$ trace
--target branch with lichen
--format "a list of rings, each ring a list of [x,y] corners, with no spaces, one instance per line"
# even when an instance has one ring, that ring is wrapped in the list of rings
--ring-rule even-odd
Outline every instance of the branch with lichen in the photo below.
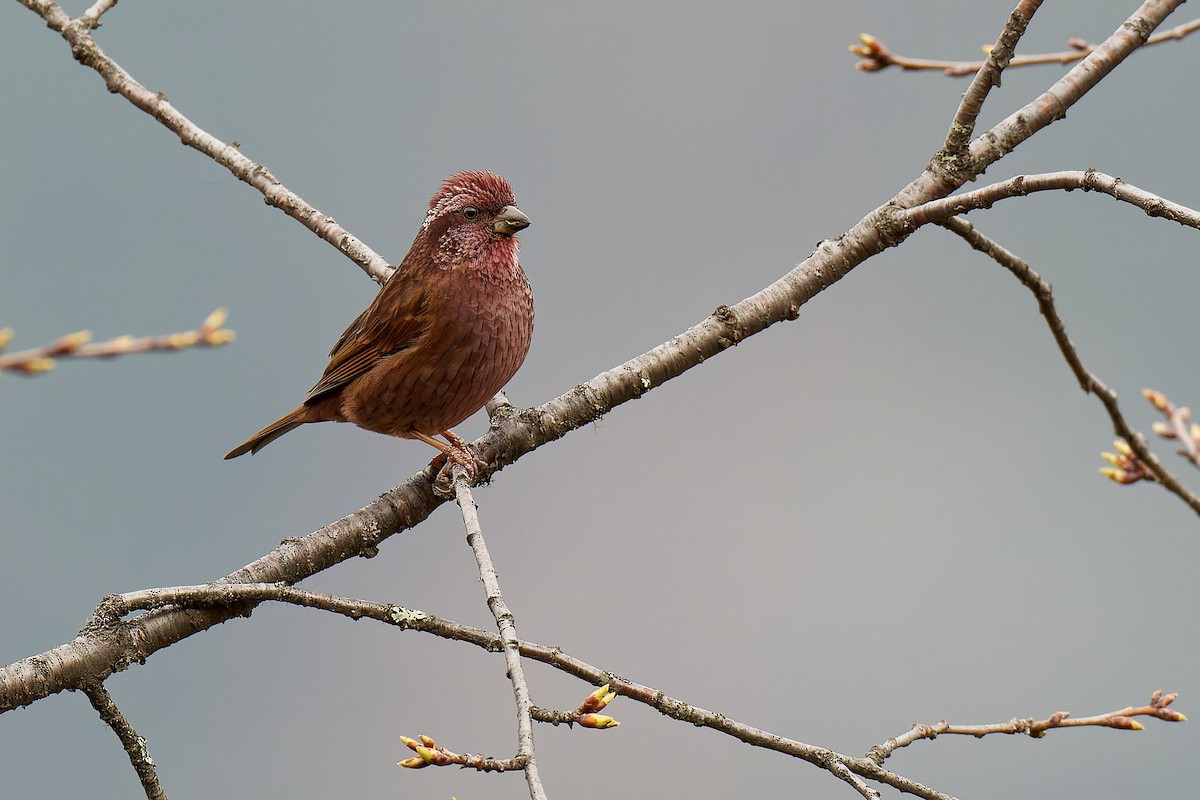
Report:
[[[147,800],[166,800],[167,796],[160,783],[154,761],[149,752],[146,739],[138,734],[101,682],[82,685],[82,690],[102,720],[119,738],[142,785]]]
[[[871,749],[865,757],[854,757],[771,733],[694,705],[577,659],[558,648],[519,640],[515,643],[520,655],[593,684],[601,684],[575,711],[586,714],[601,710],[618,695],[647,705],[674,719],[718,731],[749,744],[798,758],[821,768],[852,785],[862,796],[877,798],[880,794],[863,780],[871,780],[928,800],[951,800],[949,796],[882,767],[882,762],[896,749],[920,738],[934,738],[923,731],[979,736],[991,733],[1025,733],[1035,736],[1051,728],[1097,726],[1131,730],[1140,729],[1140,723],[1124,724],[1119,717],[1152,716],[1168,722],[1185,722],[1186,716],[1167,708],[1177,697],[1155,692],[1147,706],[1091,717],[1070,719],[1063,711],[1041,722],[1019,720],[988,726],[921,726]],[[136,643],[142,618],[123,619],[135,611],[226,609],[229,617],[248,616],[258,603],[273,601],[332,612],[353,620],[372,619],[403,630],[412,630],[467,643],[492,653],[503,647],[500,635],[420,611],[395,605],[329,595],[280,584],[211,584],[143,590],[105,597],[80,633],[81,639],[101,634],[120,641]],[[402,739],[417,755],[399,764],[410,768],[453,764],[488,771],[509,771],[525,768],[520,758],[504,759],[457,753],[441,747],[430,737],[422,736],[417,740]]]
[[[1020,0],[1017,7],[1012,11],[995,44],[991,46],[987,58],[975,74],[968,89],[963,94],[955,113],[941,150],[934,158],[936,162],[953,163],[966,161],[971,137],[974,132],[979,113],[992,89],[1000,85],[1000,76],[1010,63],[1015,54],[1015,48],[1044,0]]]
[[[892,52],[878,38],[863,32],[859,44],[849,46],[849,51],[863,59],[855,64],[857,69],[867,72],[878,72],[893,66],[908,71],[938,71],[948,76],[959,77],[976,74],[987,61],[947,61],[903,56]],[[1066,65],[1079,61],[1096,50],[1098,46],[1083,39],[1072,37],[1067,40],[1067,50],[1057,52],[1014,56],[1009,63],[1008,67],[1024,67],[1048,64]],[[1144,45],[1149,46],[1182,39],[1200,29],[1200,18],[1151,36]],[[990,54],[991,46],[983,46],[983,52]]]
[[[930,223],[940,224],[951,217],[964,215],[974,210],[991,208],[998,201],[1045,191],[1070,191],[1099,192],[1140,208],[1149,216],[1176,222],[1186,227],[1200,230],[1200,211],[1169,200],[1126,182],[1123,179],[1090,169],[1016,176],[1007,180],[922,204],[907,210],[904,215],[912,225],[921,226]]]
[[[932,725],[917,723],[906,733],[871,748],[866,756],[880,765],[896,750],[922,739],[932,740],[941,735],[963,735],[979,738],[994,734],[1023,734],[1035,738],[1043,738],[1049,730],[1076,727],[1104,727],[1122,730],[1143,730],[1144,726],[1134,717],[1152,717],[1169,722],[1183,722],[1187,720],[1186,715],[1168,708],[1177,697],[1176,693],[1164,694],[1162,690],[1156,690],[1146,705],[1128,708],[1088,717],[1071,717],[1069,712],[1059,711],[1042,720],[1035,720],[1031,717],[1022,719],[1014,718],[1008,722],[977,725],[953,725],[944,720]]]
[[[212,347],[224,345],[234,340],[234,331],[222,327],[227,319],[226,309],[217,309],[209,315],[198,329],[160,336],[136,338],[127,335],[100,342],[92,342],[92,333],[86,330],[66,335],[46,346],[4,355],[2,352],[14,336],[11,328],[0,329],[0,372],[7,371],[29,376],[42,374],[54,368],[60,358],[111,358],[132,353],[151,352],[170,352],[196,347]]]

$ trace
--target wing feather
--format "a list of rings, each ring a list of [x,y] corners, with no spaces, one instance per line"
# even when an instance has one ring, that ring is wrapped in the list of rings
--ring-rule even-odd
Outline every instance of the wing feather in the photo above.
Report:
[[[339,390],[370,370],[383,359],[412,348],[424,335],[429,325],[428,294],[421,281],[414,279],[413,271],[402,264],[380,290],[372,304],[350,324],[331,350],[329,362],[322,377],[310,390],[304,402],[308,405]]]

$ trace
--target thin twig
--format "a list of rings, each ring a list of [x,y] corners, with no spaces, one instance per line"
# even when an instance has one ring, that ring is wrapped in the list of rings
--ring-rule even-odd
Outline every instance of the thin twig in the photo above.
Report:
[[[1035,738],[1043,738],[1049,730],[1071,727],[1105,727],[1124,730],[1142,730],[1143,726],[1133,718],[1139,716],[1152,717],[1170,722],[1182,722],[1187,720],[1186,716],[1169,708],[1178,694],[1165,694],[1160,690],[1156,690],[1146,705],[1123,709],[1089,717],[1072,718],[1068,712],[1060,711],[1043,720],[1013,718],[1009,722],[978,725],[952,725],[943,720],[934,725],[916,723],[906,733],[871,748],[866,756],[881,764],[896,750],[922,739],[932,740],[941,735],[964,735],[979,738],[994,734],[1023,734]]]
[[[472,769],[482,772],[497,772],[522,771],[526,769],[528,760],[519,756],[508,759],[498,759],[477,754],[460,754],[441,746],[431,737],[421,734],[418,741],[405,736],[400,737],[402,743],[418,755],[398,762],[397,766],[412,769],[417,769],[433,766],[455,766]]]
[[[149,753],[146,740],[138,734],[116,704],[102,683],[89,683],[80,687],[104,723],[110,727],[120,740],[139,779],[148,800],[167,800],[167,796],[159,781],[153,759]]]
[[[1150,472],[1155,481],[1184,501],[1194,512],[1200,515],[1200,498],[1186,489],[1175,476],[1166,469],[1149,448],[1144,438],[1127,423],[1119,407],[1117,395],[1084,366],[1076,348],[1068,336],[1062,319],[1057,312],[1050,284],[1045,281],[1023,260],[994,241],[977,231],[972,224],[958,217],[950,217],[939,224],[962,238],[975,249],[987,255],[1007,269],[1032,292],[1059,348],[1083,391],[1096,396],[1107,412],[1116,434],[1124,439]]]
[[[961,77],[974,74],[986,65],[987,61],[949,61],[907,57],[893,53],[878,39],[868,34],[860,36],[861,45],[850,45],[849,51],[864,58],[855,66],[862,71],[877,72],[893,66],[910,71],[939,71],[948,76]],[[1069,49],[1061,52],[1013,56],[1008,64],[1009,68],[1048,64],[1058,64],[1065,65],[1079,61],[1097,49],[1097,45],[1072,37],[1067,43]],[[1182,39],[1200,29],[1200,18],[1151,36],[1143,46],[1157,45],[1164,42]]]
[[[484,588],[488,606],[497,624],[509,677],[512,684],[516,704],[518,745],[515,760],[522,761],[527,782],[532,800],[545,800],[546,796],[537,768],[533,739],[530,697],[521,662],[514,617],[503,599],[496,572],[484,539],[475,504],[465,470],[456,464],[452,470],[456,499],[461,511],[467,534],[467,541],[473,552]]]
[[[237,143],[226,143],[197,126],[170,104],[163,93],[152,91],[138,82],[106,54],[91,37],[100,15],[115,3],[100,0],[80,18],[73,19],[56,3],[49,0],[17,0],[38,14],[70,44],[72,56],[81,64],[95,70],[102,76],[110,92],[119,94],[178,136],[183,144],[202,153],[227,169],[236,177],[261,192],[266,203],[277,208],[298,221],[350,258],[378,283],[384,283],[393,270],[383,258],[329,217],[289,190],[263,166],[242,154]]]
[[[596,713],[606,708],[616,695],[615,692],[610,691],[610,686],[606,684],[590,693],[578,707],[570,711],[560,711],[540,708],[536,706],[531,706],[531,716],[536,721],[549,723],[555,725],[566,724],[570,727],[577,723],[586,728],[603,730],[618,727],[620,723],[610,716]]]
[[[1000,200],[1024,196],[1037,192],[1059,190],[1068,192],[1078,189],[1086,192],[1097,191],[1142,209],[1148,216],[1161,218],[1200,230],[1200,211],[1166,199],[1126,182],[1122,179],[1091,169],[1027,175],[1019,175],[1007,180],[919,205],[904,211],[904,217],[914,226],[936,223],[980,209],[987,209]]]
[[[150,352],[171,352],[196,346],[215,347],[234,341],[234,332],[222,327],[227,317],[225,309],[217,309],[195,330],[154,337],[136,338],[122,336],[103,342],[89,343],[92,335],[89,331],[81,331],[61,337],[53,343],[41,347],[0,356],[0,371],[10,371],[28,376],[42,374],[52,369],[60,358],[110,358],[131,353]],[[12,330],[0,328],[0,352],[12,338]]]

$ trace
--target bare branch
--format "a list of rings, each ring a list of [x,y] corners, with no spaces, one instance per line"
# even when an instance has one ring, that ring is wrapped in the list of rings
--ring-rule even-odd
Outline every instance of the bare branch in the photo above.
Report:
[[[847,783],[863,797],[869,800],[878,800],[881,796],[879,791],[869,786],[844,763],[838,760],[832,760],[827,768],[833,775]]]
[[[1200,514],[1200,498],[1187,490],[1174,475],[1167,470],[1150,450],[1143,437],[1128,424],[1119,407],[1117,395],[1085,367],[1074,345],[1068,337],[1064,323],[1056,309],[1051,288],[1027,263],[994,241],[980,233],[968,222],[957,217],[950,217],[940,224],[962,238],[975,249],[989,256],[1014,274],[1033,294],[1059,348],[1084,392],[1095,395],[1104,407],[1109,416],[1116,434],[1126,440],[1133,451],[1146,466],[1155,481],[1184,501],[1195,513]]]
[[[572,657],[559,648],[517,640],[519,654],[601,687],[588,698],[602,698],[605,706],[613,693],[645,704],[672,718],[719,731],[749,744],[800,758],[844,778],[842,767],[854,774],[930,800],[949,800],[949,796],[881,768],[882,762],[895,750],[921,738],[932,738],[944,731],[926,732],[936,727],[916,725],[909,732],[872,748],[865,758],[855,758],[773,734],[701,708]],[[503,647],[500,635],[413,609],[356,599],[344,598],[276,584],[213,584],[144,590],[104,598],[88,627],[116,625],[122,616],[137,610],[151,610],[173,605],[191,609],[224,606],[246,612],[248,607],[263,601],[274,601],[329,611],[355,620],[368,618],[406,630],[414,630],[493,651]],[[1006,725],[1026,726],[1020,730],[988,729],[987,733],[1014,732],[1034,733],[1053,727],[1097,726],[1136,729],[1135,725],[1101,723],[1118,717],[1154,716],[1167,721],[1185,721],[1185,716],[1167,708],[1177,697],[1159,692],[1153,694],[1148,706],[1068,721],[1063,716],[1053,725],[1016,720]],[[507,761],[491,760],[489,769],[513,769],[517,766]],[[953,726],[956,733],[979,735],[978,726]],[[594,705],[586,699],[579,710],[591,709]],[[485,769],[476,763],[454,762]]]
[[[1037,132],[1065,116],[1066,112],[1124,60],[1141,46],[1152,31],[1184,0],[1147,0],[1121,26],[1092,52],[1043,93],[973,140],[964,151],[936,155],[925,171],[901,191],[892,202],[900,208],[908,208],[946,196],[974,178]]]
[[[1183,0],[1146,0],[1120,27],[1044,93],[1010,115],[972,143],[969,152],[975,175],[1001,158],[1038,131],[1064,117],[1069,108],[1081,99],[1126,58],[1141,47],[1166,16],[1182,4]]]
[[[850,45],[849,51],[864,58],[855,67],[865,72],[877,72],[893,66],[906,70],[939,71],[948,76],[961,77],[977,73],[988,61],[949,61],[907,57],[893,53],[879,40],[869,34],[861,34],[860,45]],[[1008,67],[1023,67],[1047,64],[1057,64],[1066,65],[1080,60],[1095,50],[1098,46],[1077,38],[1072,38],[1067,41],[1068,50],[1054,53],[1035,54],[1011,57]],[[1144,47],[1182,39],[1200,29],[1200,18],[1152,36],[1146,42]]]
[[[904,214],[915,227],[931,223],[940,223],[951,217],[962,215],[974,210],[989,208],[1000,200],[1024,196],[1037,192],[1056,190],[1071,191],[1078,189],[1088,192],[1097,191],[1142,209],[1148,216],[1161,218],[1200,230],[1200,212],[1127,183],[1121,179],[1092,169],[1017,176],[997,183],[922,204],[907,210]]]
[[[91,32],[99,23],[99,16],[116,3],[100,0],[80,18],[72,20],[57,3],[46,0],[17,0],[40,16],[70,44],[72,55],[79,63],[97,71],[104,80],[109,91],[121,95],[177,135],[183,144],[200,152],[226,168],[236,177],[262,193],[266,203],[279,209],[302,224],[350,258],[378,283],[382,284],[393,271],[385,259],[320,211],[289,190],[262,165],[242,155],[236,142],[227,144],[199,127],[172,106],[163,93],[151,91],[137,81],[106,54],[91,37]]]
[[[1008,722],[979,725],[952,725],[943,720],[935,724],[916,724],[907,732],[872,748],[866,756],[881,764],[896,750],[922,739],[934,739],[940,735],[965,735],[980,738],[993,734],[1024,734],[1034,738],[1043,738],[1049,730],[1070,727],[1105,727],[1124,730],[1142,730],[1143,726],[1132,718],[1139,716],[1148,716],[1171,722],[1186,722],[1186,716],[1167,707],[1178,697],[1175,693],[1166,695],[1160,690],[1155,690],[1146,706],[1131,707],[1090,717],[1072,718],[1068,712],[1060,711],[1043,720],[1035,721],[1032,717],[1023,719],[1014,718]]]
[[[131,353],[148,352],[172,352],[196,346],[215,347],[234,341],[235,333],[222,327],[227,317],[225,309],[217,309],[195,330],[161,336],[136,339],[129,336],[122,336],[100,343],[89,343],[92,335],[88,330],[65,335],[49,345],[6,355],[0,355],[0,372],[9,371],[29,376],[42,374],[52,369],[60,358],[110,358]],[[0,352],[12,338],[12,329],[0,329]]]
[[[512,684],[516,704],[518,745],[515,761],[522,763],[532,800],[545,800],[546,796],[537,768],[533,739],[530,696],[521,662],[514,618],[503,598],[494,566],[487,548],[477,514],[477,507],[468,483],[466,470],[459,464],[452,468],[456,498],[461,511],[467,534],[467,541],[475,557],[480,577],[484,587],[488,606],[496,622],[504,653],[508,676]]]
[[[1041,4],[1042,0],[1022,0],[1011,13],[996,43],[990,50],[987,60],[977,72],[968,89],[963,95],[948,132],[941,153],[934,158],[949,159],[958,158],[963,155],[974,131],[976,120],[991,89],[1000,85],[1000,76],[1011,60],[1018,42],[1025,32],[1029,23]]]
[[[121,617],[135,610],[191,609],[222,608],[228,617],[248,614],[257,603],[270,600],[330,611],[355,620],[368,618],[404,629],[412,629],[493,651],[504,647],[500,635],[434,616],[422,611],[356,599],[336,597],[278,584],[213,584],[145,590],[104,598],[84,631],[125,629],[113,636],[129,643],[137,640],[139,619],[121,623]],[[949,796],[883,768],[867,758],[855,758],[764,731],[679,700],[653,688],[605,671],[564,653],[560,648],[526,642],[516,641],[520,655],[545,664],[605,689],[603,703],[608,704],[610,692],[641,702],[674,719],[719,731],[752,745],[800,758],[845,780],[848,773],[886,784],[927,800],[954,800]],[[433,764],[442,761],[491,770],[517,769],[515,760],[477,759],[425,744],[423,736],[420,744],[431,752],[423,753],[410,743],[420,760]],[[413,758],[403,766],[418,767]]]
[[[138,734],[116,704],[102,683],[90,683],[80,687],[102,719],[119,738],[139,779],[148,800],[167,800],[167,796],[159,782],[153,758],[149,754],[146,740]]]

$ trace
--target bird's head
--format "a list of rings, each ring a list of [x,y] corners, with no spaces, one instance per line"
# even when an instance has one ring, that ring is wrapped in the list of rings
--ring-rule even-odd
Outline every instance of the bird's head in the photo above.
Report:
[[[530,224],[529,218],[517,208],[511,187],[504,178],[491,172],[463,171],[448,177],[431,200],[422,231],[430,240],[435,260],[443,267],[466,264],[478,266],[516,264],[517,244],[515,234]]]

